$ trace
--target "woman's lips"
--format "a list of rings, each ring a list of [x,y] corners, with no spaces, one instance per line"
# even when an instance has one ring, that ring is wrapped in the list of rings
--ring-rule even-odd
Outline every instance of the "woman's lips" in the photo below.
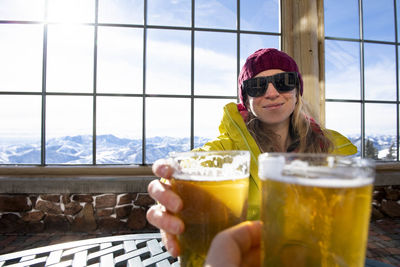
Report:
[[[275,104],[270,104],[263,106],[264,108],[270,110],[278,109],[284,104],[282,103],[279,103]]]

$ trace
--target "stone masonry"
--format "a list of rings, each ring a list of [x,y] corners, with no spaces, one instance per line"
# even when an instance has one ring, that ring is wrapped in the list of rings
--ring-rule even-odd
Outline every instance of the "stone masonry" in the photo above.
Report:
[[[0,194],[0,233],[5,233],[74,232],[119,234],[137,232],[148,232],[157,230],[146,221],[146,213],[149,207],[156,203],[145,193],[135,193],[113,194]],[[395,186],[374,186],[371,220],[375,221],[386,217],[391,218],[400,218],[400,185]]]
[[[135,193],[113,194],[108,193],[106,194],[0,194],[0,233],[18,233],[61,232],[109,233],[121,233],[144,232],[155,231],[156,229],[146,221],[146,212],[149,207],[155,203],[146,193]]]
[[[392,185],[388,186],[375,186],[373,194],[372,208],[371,217],[372,220],[377,220],[381,219],[385,217],[396,218],[400,218],[400,185]]]

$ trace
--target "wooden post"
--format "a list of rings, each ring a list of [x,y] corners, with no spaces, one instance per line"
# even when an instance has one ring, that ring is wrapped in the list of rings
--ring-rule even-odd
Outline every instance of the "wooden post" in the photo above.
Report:
[[[282,50],[294,58],[298,65],[303,78],[304,86],[304,90],[303,97],[308,104],[312,114],[323,126],[325,121],[325,96],[324,57],[324,29],[323,16],[324,12],[323,5],[323,0],[281,0],[281,5],[282,19],[281,23],[282,37]]]

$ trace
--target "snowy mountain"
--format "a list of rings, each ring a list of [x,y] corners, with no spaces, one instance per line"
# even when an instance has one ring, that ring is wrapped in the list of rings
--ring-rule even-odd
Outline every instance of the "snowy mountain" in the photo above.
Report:
[[[89,135],[81,135],[77,136],[67,136],[48,140],[46,144],[46,164],[92,164],[93,138]],[[119,138],[113,135],[99,135],[96,140],[96,149],[97,147],[96,160],[97,164],[142,164],[142,148],[143,144],[141,139],[135,139]],[[41,150],[40,143],[24,142],[9,144],[3,141],[0,145],[0,164],[40,164]],[[146,163],[151,163],[158,159],[166,157],[171,151],[188,151],[190,148],[190,138],[159,137],[147,138],[146,145]],[[396,156],[396,136],[378,135],[367,137],[375,148],[379,159],[390,160],[388,156],[390,149],[392,149],[392,155]],[[360,136],[353,135],[348,138],[357,146],[359,151],[361,143]],[[210,139],[199,137],[195,137],[195,142],[194,147],[199,147]]]
[[[377,151],[378,157],[378,159],[387,160],[392,160],[389,155],[389,151],[392,146],[392,155],[396,158],[397,145],[396,144],[397,141],[396,136],[392,135],[369,135],[371,136],[367,136],[365,141],[366,143],[368,139],[372,144],[373,146]],[[361,137],[358,135],[350,135],[352,136],[348,136],[349,139],[358,149],[357,157],[358,156],[360,155],[361,148]]]
[[[46,164],[92,164],[93,140],[91,135],[80,135],[78,136],[67,136],[48,140],[46,144]],[[142,139],[133,139],[119,138],[113,135],[99,135],[96,140],[96,160],[97,164],[142,164]],[[0,164],[40,164],[41,150],[40,143],[27,143],[21,142],[17,144],[8,144],[3,141],[0,145]],[[190,150],[190,138],[158,137],[152,138],[147,138],[146,147],[146,163],[151,163],[158,159],[166,157],[170,151],[186,151]],[[194,146],[197,147],[202,145],[210,139],[199,137],[195,137]]]

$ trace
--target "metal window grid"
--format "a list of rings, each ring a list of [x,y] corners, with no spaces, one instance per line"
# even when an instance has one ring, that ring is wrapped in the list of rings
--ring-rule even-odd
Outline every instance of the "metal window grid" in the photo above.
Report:
[[[395,33],[395,41],[393,42],[388,41],[370,40],[364,39],[363,16],[363,0],[358,0],[359,32],[360,39],[348,38],[342,38],[327,36],[325,36],[325,40],[331,40],[342,41],[355,42],[359,43],[360,51],[360,82],[361,98],[360,100],[342,99],[336,99],[326,98],[325,100],[326,102],[349,103],[361,103],[361,116],[360,120],[361,126],[361,156],[365,158],[365,147],[366,143],[365,130],[365,104],[369,103],[386,104],[396,104],[396,137],[396,146],[397,150],[396,161],[399,161],[399,122],[400,124],[399,115],[399,71],[398,60],[399,56],[398,49],[399,41],[398,43],[397,22],[397,13],[396,0],[393,0]],[[364,43],[379,44],[387,44],[394,45],[396,58],[395,60],[396,68],[396,99],[391,101],[379,100],[365,100],[365,84],[364,61]]]
[[[169,98],[188,98],[191,100],[190,141],[190,148],[194,148],[194,99],[227,99],[238,100],[238,95],[227,96],[225,95],[194,95],[194,46],[195,32],[209,32],[236,33],[237,37],[237,46],[236,50],[237,60],[236,68],[238,76],[240,69],[240,34],[253,34],[271,36],[281,36],[281,33],[271,32],[241,30],[240,25],[240,0],[236,1],[237,10],[236,29],[229,29],[209,28],[195,27],[195,0],[191,0],[191,26],[188,27],[180,26],[148,25],[147,20],[147,6],[148,0],[144,0],[144,6],[143,10],[144,18],[143,24],[125,24],[103,23],[98,23],[98,10],[99,0],[95,0],[95,23],[78,23],[82,25],[94,26],[94,32],[93,89],[93,93],[46,92],[47,52],[47,25],[60,24],[53,22],[47,22],[47,18],[48,0],[45,0],[45,8],[44,21],[29,21],[7,20],[0,20],[0,24],[38,24],[43,25],[43,54],[42,77],[42,92],[10,92],[6,91],[0,92],[0,95],[41,95],[42,102],[41,123],[41,161],[40,166],[46,166],[46,120],[46,96],[56,95],[59,96],[91,96],[93,100],[93,134],[92,164],[88,165],[97,165],[96,160],[96,112],[97,96],[141,97],[143,102],[142,109],[143,118],[142,123],[142,160],[141,165],[149,165],[145,162],[146,156],[146,132],[145,125],[146,115],[145,111],[146,107],[146,98],[158,97]],[[97,79],[97,36],[98,28],[103,26],[114,27],[122,27],[143,29],[143,62],[142,66],[143,76],[143,92],[139,94],[98,93],[96,81]],[[156,94],[146,94],[146,69],[147,35],[147,29],[174,30],[191,31],[191,91],[190,95]]]

